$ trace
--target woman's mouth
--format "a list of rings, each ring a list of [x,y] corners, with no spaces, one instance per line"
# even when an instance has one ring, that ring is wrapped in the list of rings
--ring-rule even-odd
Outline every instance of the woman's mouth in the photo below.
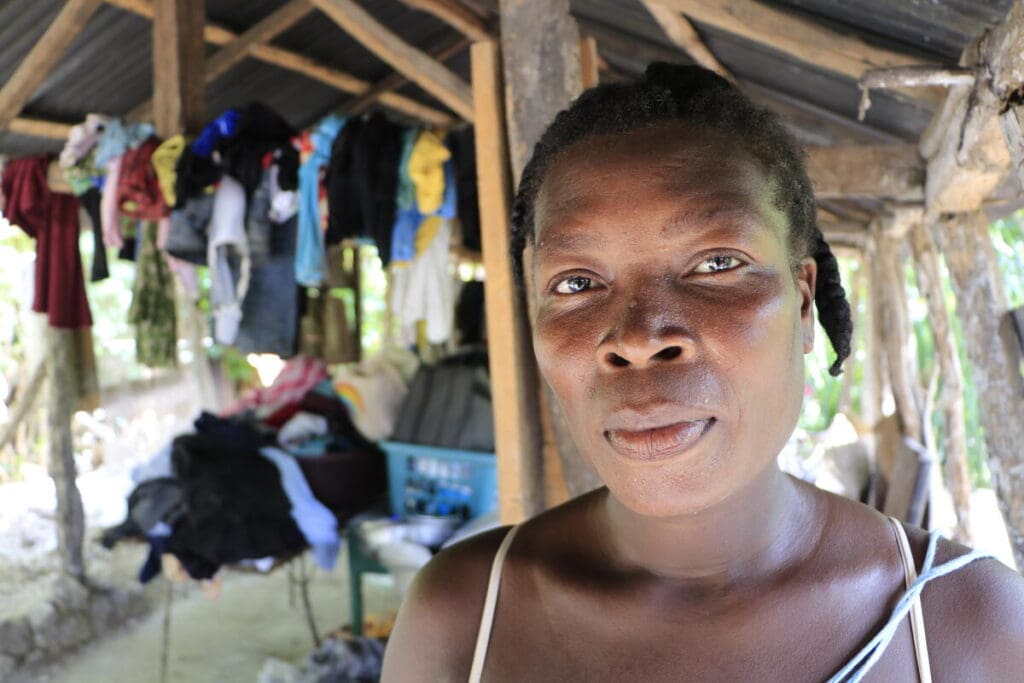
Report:
[[[634,430],[617,429],[604,431],[604,436],[615,451],[626,458],[647,462],[655,462],[665,460],[678,455],[692,448],[716,423],[715,417],[696,421],[684,421],[648,429]]]

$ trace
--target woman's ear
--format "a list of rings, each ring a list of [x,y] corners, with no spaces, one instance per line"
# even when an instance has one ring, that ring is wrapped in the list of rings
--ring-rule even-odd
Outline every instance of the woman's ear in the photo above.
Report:
[[[813,350],[815,329],[814,299],[816,287],[817,263],[813,258],[809,257],[802,260],[798,266],[796,277],[796,283],[800,297],[800,308],[801,324],[803,332],[803,344],[804,354],[809,353]]]

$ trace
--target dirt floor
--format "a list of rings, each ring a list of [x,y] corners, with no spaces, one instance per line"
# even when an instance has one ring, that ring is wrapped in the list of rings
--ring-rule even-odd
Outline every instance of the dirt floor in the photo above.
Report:
[[[281,569],[267,575],[226,573],[220,596],[212,600],[197,587],[176,585],[172,604],[167,682],[172,683],[255,683],[267,659],[271,657],[297,664],[313,649],[312,637],[296,592],[291,604],[286,570]],[[7,683],[158,683],[165,611],[162,603],[147,617],[104,640],[83,649],[58,666],[22,672]],[[329,573],[313,570],[310,585],[310,595],[318,630],[323,634],[348,622],[349,608],[346,559],[343,553],[335,570]],[[393,616],[398,606],[398,597],[388,576],[365,575],[364,580],[364,605],[367,615]],[[162,592],[167,584],[161,579],[159,588]],[[140,563],[144,551],[138,547]]]

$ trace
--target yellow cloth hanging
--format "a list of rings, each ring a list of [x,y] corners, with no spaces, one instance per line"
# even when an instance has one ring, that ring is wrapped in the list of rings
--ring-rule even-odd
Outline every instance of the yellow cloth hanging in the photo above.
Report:
[[[151,163],[157,175],[158,181],[166,203],[169,207],[173,207],[176,203],[175,185],[176,181],[176,165],[185,150],[186,144],[184,136],[179,134],[169,138],[153,151]]]
[[[408,161],[408,174],[414,185],[417,204],[420,213],[425,215],[437,212],[443,204],[445,189],[445,181],[444,164],[452,155],[443,143],[444,132],[424,130],[418,136]]]

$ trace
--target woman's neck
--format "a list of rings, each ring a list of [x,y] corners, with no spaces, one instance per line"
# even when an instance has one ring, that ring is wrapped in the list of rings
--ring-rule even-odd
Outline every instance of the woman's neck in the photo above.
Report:
[[[637,514],[620,503],[608,491],[599,504],[599,517],[603,517],[607,526],[608,549],[613,563],[627,570],[642,570],[661,578],[683,582],[700,589],[714,589],[743,584],[756,584],[791,567],[811,554],[821,537],[824,524],[813,510],[819,503],[799,485],[772,464],[744,489],[737,491],[724,501],[697,513],[668,518],[657,518]]]

